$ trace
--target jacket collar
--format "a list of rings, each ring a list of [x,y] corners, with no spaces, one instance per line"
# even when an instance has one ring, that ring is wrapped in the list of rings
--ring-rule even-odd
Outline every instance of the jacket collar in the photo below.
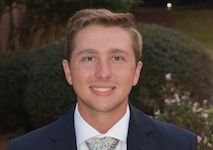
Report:
[[[155,150],[155,142],[151,141],[153,140],[148,137],[148,134],[152,132],[153,129],[148,117],[143,113],[134,107],[134,106],[130,105],[130,119],[128,135],[127,140],[127,149],[130,150],[134,149],[135,150]],[[77,105],[73,105],[67,113],[58,120],[57,120],[53,131],[51,137],[51,139],[54,143],[52,150],[56,150],[60,149],[67,150],[77,150],[76,141],[75,131],[74,126],[74,114],[75,106]]]
[[[54,146],[53,144],[52,150],[56,150],[60,149],[65,150],[77,150],[76,141],[75,131],[74,126],[74,114],[75,106],[77,105],[73,105],[68,111],[68,112],[64,115],[58,120],[57,121],[51,136],[51,140],[55,141],[54,142]]]
[[[150,138],[147,135],[153,131],[153,128],[149,120],[150,120],[150,118],[140,111],[131,105],[130,106],[130,119],[128,135],[127,142],[127,149],[130,150],[134,149],[135,150],[155,150],[156,145],[154,141]]]

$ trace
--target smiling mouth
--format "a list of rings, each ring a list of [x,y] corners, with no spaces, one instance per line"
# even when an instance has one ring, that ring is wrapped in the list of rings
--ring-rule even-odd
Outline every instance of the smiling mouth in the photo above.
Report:
[[[115,88],[102,88],[92,87],[91,89],[95,90],[93,91],[102,92],[108,92],[113,90]]]

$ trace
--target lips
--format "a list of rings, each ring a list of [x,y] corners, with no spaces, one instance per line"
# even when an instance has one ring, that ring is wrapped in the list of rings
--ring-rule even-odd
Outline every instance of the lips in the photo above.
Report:
[[[108,96],[112,95],[115,91],[115,87],[99,87],[93,86],[95,87],[90,87],[91,90],[93,94],[97,95],[98,96]]]
[[[108,92],[113,90],[115,88],[102,88],[92,87],[93,90],[99,92]]]

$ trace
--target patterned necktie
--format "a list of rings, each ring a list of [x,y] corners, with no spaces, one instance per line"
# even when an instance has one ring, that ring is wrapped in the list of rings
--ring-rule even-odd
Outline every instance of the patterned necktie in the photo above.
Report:
[[[117,145],[119,140],[116,139],[111,137],[105,137],[103,138],[91,138],[86,141],[87,147],[88,145],[89,150],[114,150]]]

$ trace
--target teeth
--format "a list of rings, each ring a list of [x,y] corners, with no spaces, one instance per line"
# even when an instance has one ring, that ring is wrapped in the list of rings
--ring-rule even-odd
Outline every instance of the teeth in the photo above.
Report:
[[[114,88],[91,88],[94,90],[100,92],[107,92],[112,90]]]

